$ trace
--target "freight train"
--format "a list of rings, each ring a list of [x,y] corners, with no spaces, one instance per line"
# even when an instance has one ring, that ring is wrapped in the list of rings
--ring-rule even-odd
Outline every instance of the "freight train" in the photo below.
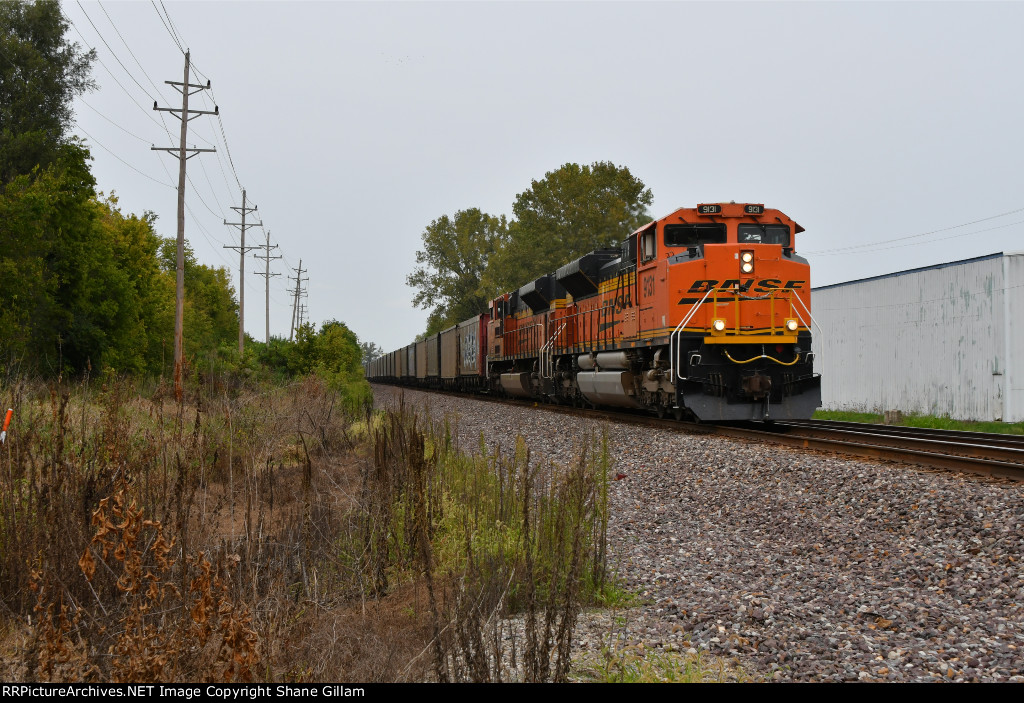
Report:
[[[365,369],[369,381],[486,393],[582,406],[605,406],[644,409],[659,415],[710,422],[809,418],[821,402],[820,377],[813,369],[809,263],[796,254],[795,235],[805,230],[783,212],[757,204],[707,203],[677,210],[632,232],[619,247],[596,250],[491,301],[488,311],[370,362]]]

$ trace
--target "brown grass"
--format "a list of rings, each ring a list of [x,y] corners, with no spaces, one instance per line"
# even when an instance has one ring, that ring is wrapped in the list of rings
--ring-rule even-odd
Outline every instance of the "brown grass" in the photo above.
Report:
[[[337,395],[315,376],[283,388],[248,389],[212,379],[177,405],[163,385],[143,391],[124,379],[48,385],[21,380],[0,387],[17,413],[0,455],[0,678],[27,681],[423,681],[567,680],[572,631],[581,605],[592,601],[604,583],[604,533],[607,517],[605,454],[591,446],[577,465],[556,471],[531,465],[525,447],[515,456],[467,456],[452,447],[450,427],[429,424],[403,406],[354,419],[341,413]]]

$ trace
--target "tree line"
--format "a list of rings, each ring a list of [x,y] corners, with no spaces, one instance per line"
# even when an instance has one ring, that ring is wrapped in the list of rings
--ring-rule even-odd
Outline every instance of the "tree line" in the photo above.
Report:
[[[72,133],[74,98],[98,87],[90,73],[96,55],[65,38],[69,25],[55,0],[0,2],[0,362],[6,369],[52,376],[106,369],[124,373],[153,375],[167,372],[173,361],[176,256],[174,239],[159,236],[154,213],[132,214],[121,211],[116,197],[100,193],[90,168],[91,155],[86,145]],[[295,344],[272,338],[270,345],[254,343],[244,359],[237,359],[238,306],[228,270],[199,263],[190,248],[185,247],[185,349],[192,361],[216,358],[233,367],[287,375],[321,372],[340,382],[359,375],[360,346],[354,334],[341,322],[328,321],[317,331],[309,325],[300,330]]]
[[[416,252],[417,267],[407,278],[407,284],[416,289],[413,304],[431,310],[425,334],[429,336],[458,322],[487,311],[489,301],[501,293],[515,289],[594,249],[617,246],[627,235],[650,220],[647,210],[653,199],[651,191],[625,167],[608,162],[596,162],[590,165],[567,163],[530,184],[530,188],[518,194],[512,206],[513,218],[490,215],[475,207],[435,218],[422,233],[423,249]]]

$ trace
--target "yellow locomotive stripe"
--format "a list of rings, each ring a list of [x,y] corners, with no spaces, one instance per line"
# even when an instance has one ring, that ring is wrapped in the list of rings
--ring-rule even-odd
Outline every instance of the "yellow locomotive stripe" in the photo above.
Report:
[[[627,288],[632,286],[636,279],[635,272],[631,272],[623,276],[614,278],[602,282],[599,286],[598,290],[599,294],[603,294],[616,291],[622,288]]]

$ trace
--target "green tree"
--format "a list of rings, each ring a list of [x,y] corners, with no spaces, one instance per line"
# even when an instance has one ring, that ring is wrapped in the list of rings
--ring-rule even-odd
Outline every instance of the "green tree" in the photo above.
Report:
[[[141,216],[125,215],[118,209],[116,197],[110,196],[102,205],[101,221],[110,245],[112,260],[123,274],[126,303],[123,320],[111,335],[111,346],[104,363],[122,372],[159,372],[166,361],[168,345],[173,349],[174,279],[161,269],[158,254],[162,241],[154,227],[156,216],[150,212]]]
[[[383,355],[384,351],[380,346],[372,342],[364,342],[360,344],[362,356],[362,363],[370,363]]]
[[[187,355],[203,356],[216,351],[223,343],[237,343],[238,333],[238,306],[228,272],[224,267],[212,267],[198,263],[191,248],[186,241],[185,254],[185,271],[184,347]],[[160,247],[160,264],[169,281],[172,306],[174,302],[176,267],[176,238],[164,238]],[[168,339],[169,349],[173,349],[173,308]]]
[[[77,44],[68,43],[65,38],[68,25],[56,0],[42,0],[32,3],[6,0],[0,3],[0,183],[9,183],[16,175],[29,173],[37,166],[45,166],[58,158],[61,145],[67,142],[66,134],[72,122],[72,98],[96,86],[89,74],[95,51],[83,52]]]
[[[88,151],[71,144],[61,146],[56,160],[44,169],[37,169],[32,176],[20,174],[6,184],[0,197],[0,281],[0,316],[5,350],[34,369],[58,372],[67,367],[79,370],[91,361],[97,363],[107,343],[102,327],[118,306],[118,282],[105,280],[110,273],[108,262],[110,253],[103,238],[94,197],[94,182],[86,164]]]
[[[513,208],[515,219],[510,226],[507,244],[493,257],[484,285],[490,290],[512,290],[594,249],[617,246],[627,235],[650,220],[647,210],[653,199],[651,191],[624,166],[620,167],[610,162],[597,162],[589,166],[567,163],[556,170],[547,173],[543,179],[531,181],[531,188],[517,195]]]
[[[424,309],[432,309],[430,329],[440,328],[487,311],[489,299],[496,292],[484,285],[484,275],[494,255],[508,238],[508,225],[504,216],[495,217],[473,208],[459,211],[451,217],[444,215],[430,223],[422,234],[424,249],[416,252],[417,268],[407,278],[407,284],[417,290],[412,303]]]
[[[159,358],[152,341],[166,320],[168,290],[155,256],[159,240],[152,228],[152,218],[125,217],[116,207],[116,197],[98,201],[86,161],[89,153],[72,143],[61,146],[56,161],[30,175],[18,175],[0,191],[0,344],[5,352],[30,368],[44,372],[76,371],[103,365],[131,373],[157,368]],[[173,286],[169,291],[171,310],[173,306]]]

